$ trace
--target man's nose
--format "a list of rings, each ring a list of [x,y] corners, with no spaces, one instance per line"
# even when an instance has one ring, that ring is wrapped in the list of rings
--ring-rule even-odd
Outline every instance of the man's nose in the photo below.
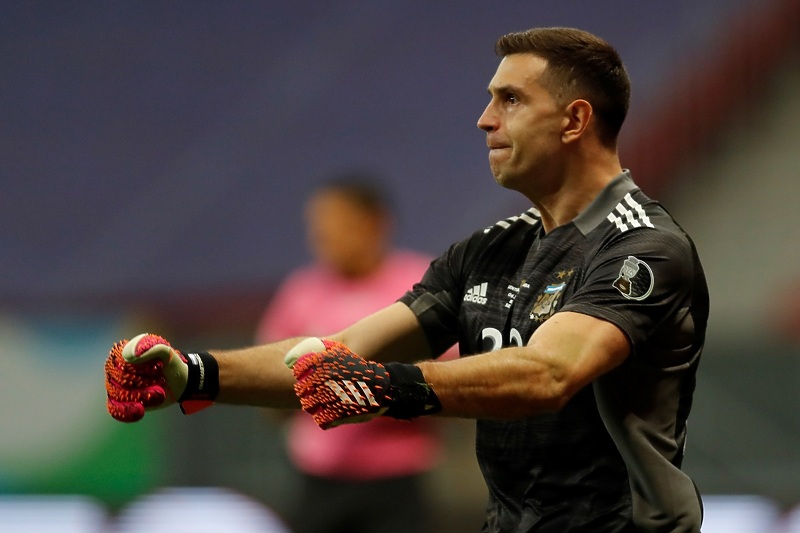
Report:
[[[482,130],[488,132],[496,130],[498,126],[496,117],[491,110],[491,105],[492,104],[488,105],[479,118],[477,122],[477,127]]]

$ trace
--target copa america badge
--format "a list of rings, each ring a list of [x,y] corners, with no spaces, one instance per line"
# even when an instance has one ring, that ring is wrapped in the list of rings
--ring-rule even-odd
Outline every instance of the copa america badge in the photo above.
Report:
[[[633,256],[629,256],[624,261],[617,278],[612,285],[626,298],[636,300],[642,300],[646,298],[651,294],[654,284],[654,277],[649,265]]]

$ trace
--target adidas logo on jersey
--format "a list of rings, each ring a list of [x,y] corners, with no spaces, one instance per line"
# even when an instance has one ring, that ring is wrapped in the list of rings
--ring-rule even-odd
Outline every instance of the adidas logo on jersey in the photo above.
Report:
[[[472,302],[481,305],[487,304],[487,300],[486,296],[488,283],[484,282],[469,289],[464,296],[463,301],[466,302]]]
[[[643,207],[637,202],[633,198],[629,192],[624,198],[624,201],[619,202],[615,208],[616,213],[613,211],[607,215],[607,220],[616,225],[620,232],[625,232],[632,228],[637,228],[645,226],[652,228],[654,227]]]
[[[538,224],[540,220],[540,214],[538,210],[534,208],[532,208],[518,216],[513,216],[497,222],[495,224],[484,229],[483,233],[488,233],[497,226],[503,229],[510,228],[515,221],[521,220],[532,226]]]

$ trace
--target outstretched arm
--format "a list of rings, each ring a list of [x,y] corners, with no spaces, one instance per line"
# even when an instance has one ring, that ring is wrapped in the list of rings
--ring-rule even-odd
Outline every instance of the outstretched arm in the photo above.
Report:
[[[284,355],[303,338],[294,338],[260,346],[238,350],[211,352],[219,364],[220,384],[217,402],[272,407],[287,407],[300,406],[293,390],[295,379],[284,363]],[[342,331],[326,338],[343,343],[364,358],[377,361],[394,361],[409,362],[427,359],[431,356],[427,342],[416,318],[408,307],[400,303],[395,303],[359,321]]]
[[[445,362],[424,361],[416,364],[388,363],[384,365],[356,355],[352,347],[328,340],[306,341],[288,361],[298,382],[296,389],[303,408],[310,413],[321,427],[327,428],[346,423],[363,421],[382,414],[399,418],[407,418],[440,412],[446,416],[493,419],[511,419],[560,410],[578,390],[623,362],[630,352],[629,341],[622,331],[609,322],[578,313],[562,312],[555,315],[540,327],[525,347],[513,347]]]
[[[121,341],[113,346],[105,365],[108,412],[116,419],[132,423],[142,418],[147,410],[161,408],[178,402],[185,413],[193,413],[216,402],[271,407],[297,407],[299,403],[295,394],[295,378],[284,362],[285,354],[303,338],[295,338],[246,349],[197,353],[181,353],[162,338],[152,334],[142,334],[129,341]],[[406,306],[398,302],[366,318],[330,337],[350,344],[372,359],[410,361],[430,357],[428,345],[416,318]]]
[[[295,380],[291,372],[283,363],[284,354],[293,346],[302,340],[302,338],[292,338],[264,345],[235,350],[211,352],[218,362],[220,386],[216,401],[222,403],[271,407],[300,407],[293,390]]]
[[[505,348],[497,351],[445,362],[422,362],[417,364],[441,402],[443,415],[474,418],[509,419],[557,411],[580,389],[623,362],[630,352],[630,346],[627,337],[618,327],[604,320],[573,312],[563,312],[556,314],[539,327],[526,346]]]

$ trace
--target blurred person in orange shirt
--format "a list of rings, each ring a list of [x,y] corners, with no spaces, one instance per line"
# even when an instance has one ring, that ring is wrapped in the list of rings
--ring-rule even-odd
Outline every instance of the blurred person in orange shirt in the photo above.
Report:
[[[290,274],[276,291],[259,323],[256,340],[265,343],[289,337],[322,335],[337,331],[394,302],[422,277],[431,259],[421,253],[394,248],[392,243],[393,213],[385,193],[371,175],[353,173],[331,180],[314,191],[307,202],[305,215],[308,243],[314,261]],[[424,474],[435,466],[440,444],[433,420],[420,418],[409,422],[382,416],[364,424],[349,424],[332,431],[324,431],[303,411],[292,413],[288,428],[287,448],[290,459],[298,473],[302,494],[298,502],[315,502],[313,513],[306,507],[295,509],[288,518],[296,533],[431,532],[430,510],[424,495]]]

